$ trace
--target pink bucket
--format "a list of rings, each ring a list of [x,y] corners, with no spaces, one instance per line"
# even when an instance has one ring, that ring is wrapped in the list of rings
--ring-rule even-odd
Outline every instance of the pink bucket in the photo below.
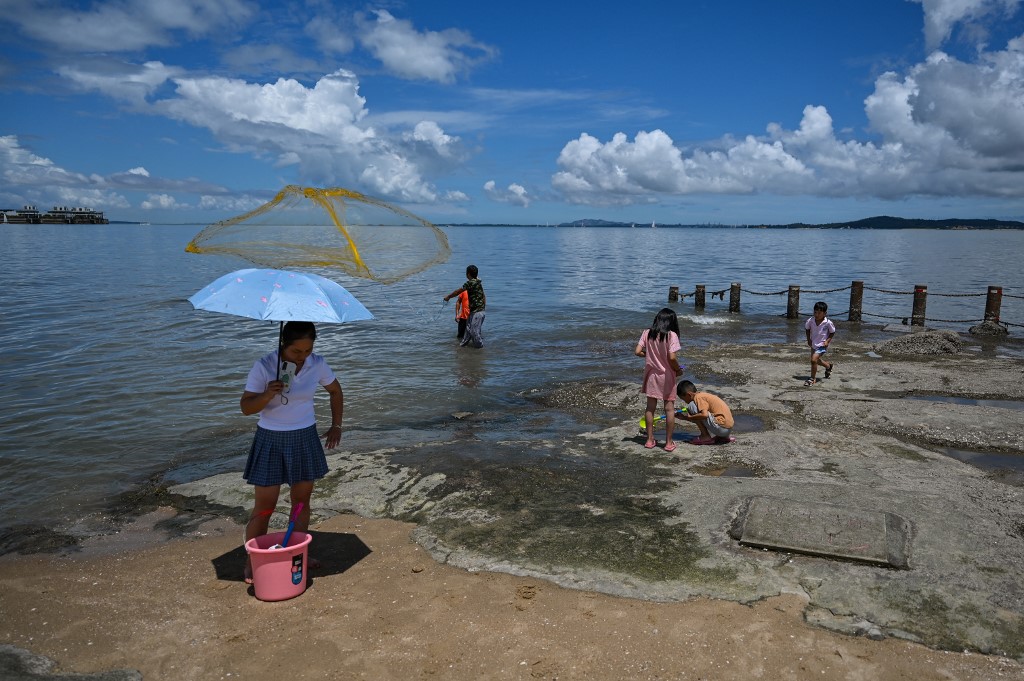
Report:
[[[256,598],[265,601],[276,601],[289,599],[302,594],[306,590],[308,567],[308,547],[312,538],[310,534],[294,530],[291,536],[287,547],[274,549],[270,547],[280,544],[286,532],[276,532],[256,537],[247,541],[245,547],[251,559],[253,576],[253,584]]]

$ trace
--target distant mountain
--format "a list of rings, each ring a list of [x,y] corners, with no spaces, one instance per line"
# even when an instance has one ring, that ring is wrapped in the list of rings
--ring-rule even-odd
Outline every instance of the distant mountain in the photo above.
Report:
[[[799,223],[779,224],[724,225],[720,224],[657,224],[658,228],[686,227],[691,228],[711,227],[720,228],[724,227],[753,228],[775,228],[858,229],[1024,229],[1024,222],[987,219],[967,219],[957,218],[938,220],[901,218],[888,216],[876,216],[855,221],[818,224]],[[648,223],[632,223],[611,221],[596,219],[582,219],[567,223],[559,223],[557,227],[626,227],[649,228]]]
[[[735,225],[708,223],[702,224],[674,223],[657,223],[656,228],[719,228],[804,229],[959,229],[1024,229],[1024,222],[988,219],[967,219],[957,218],[938,220],[901,218],[888,216],[878,216],[855,221],[817,224],[801,223],[779,224],[757,224]],[[455,226],[550,226],[564,228],[580,227],[651,228],[647,222],[627,222],[588,218],[554,224],[516,224],[448,223]]]
[[[778,228],[814,228],[837,229],[841,228],[860,229],[1024,229],[1024,222],[987,219],[965,219],[957,218],[940,220],[918,219],[911,219],[887,216],[877,216],[856,221],[836,223],[814,224],[797,223],[777,225],[749,225],[753,227]]]

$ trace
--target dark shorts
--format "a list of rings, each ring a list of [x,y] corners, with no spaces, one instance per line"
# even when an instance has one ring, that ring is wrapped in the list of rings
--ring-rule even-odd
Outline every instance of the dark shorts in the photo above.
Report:
[[[326,456],[315,425],[308,428],[290,431],[274,431],[257,427],[243,475],[248,484],[260,486],[273,486],[314,480],[324,477],[328,471]]]

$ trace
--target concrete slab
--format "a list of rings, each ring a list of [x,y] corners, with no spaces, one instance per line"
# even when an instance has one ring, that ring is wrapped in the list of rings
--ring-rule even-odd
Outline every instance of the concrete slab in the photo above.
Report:
[[[909,522],[894,513],[849,508],[826,503],[804,502],[765,496],[748,497],[730,535],[745,545],[851,560],[904,569],[909,567]]]

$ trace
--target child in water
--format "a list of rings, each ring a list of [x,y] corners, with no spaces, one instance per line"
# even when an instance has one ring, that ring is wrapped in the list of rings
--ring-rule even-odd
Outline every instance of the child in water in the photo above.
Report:
[[[675,410],[674,405],[676,394],[676,379],[682,372],[677,359],[677,354],[680,348],[678,320],[674,310],[664,307],[655,317],[650,328],[643,332],[635,349],[635,356],[645,357],[645,368],[641,390],[647,397],[645,416],[647,439],[645,447],[650,449],[656,446],[653,428],[654,422],[654,412],[660,399],[664,404],[666,428],[666,442],[664,448],[666,452],[672,452],[676,447],[673,437]]]
[[[455,317],[457,324],[457,338],[460,342],[463,340],[467,327],[470,314],[469,309],[469,299],[468,292],[463,290],[456,299],[456,313]]]

